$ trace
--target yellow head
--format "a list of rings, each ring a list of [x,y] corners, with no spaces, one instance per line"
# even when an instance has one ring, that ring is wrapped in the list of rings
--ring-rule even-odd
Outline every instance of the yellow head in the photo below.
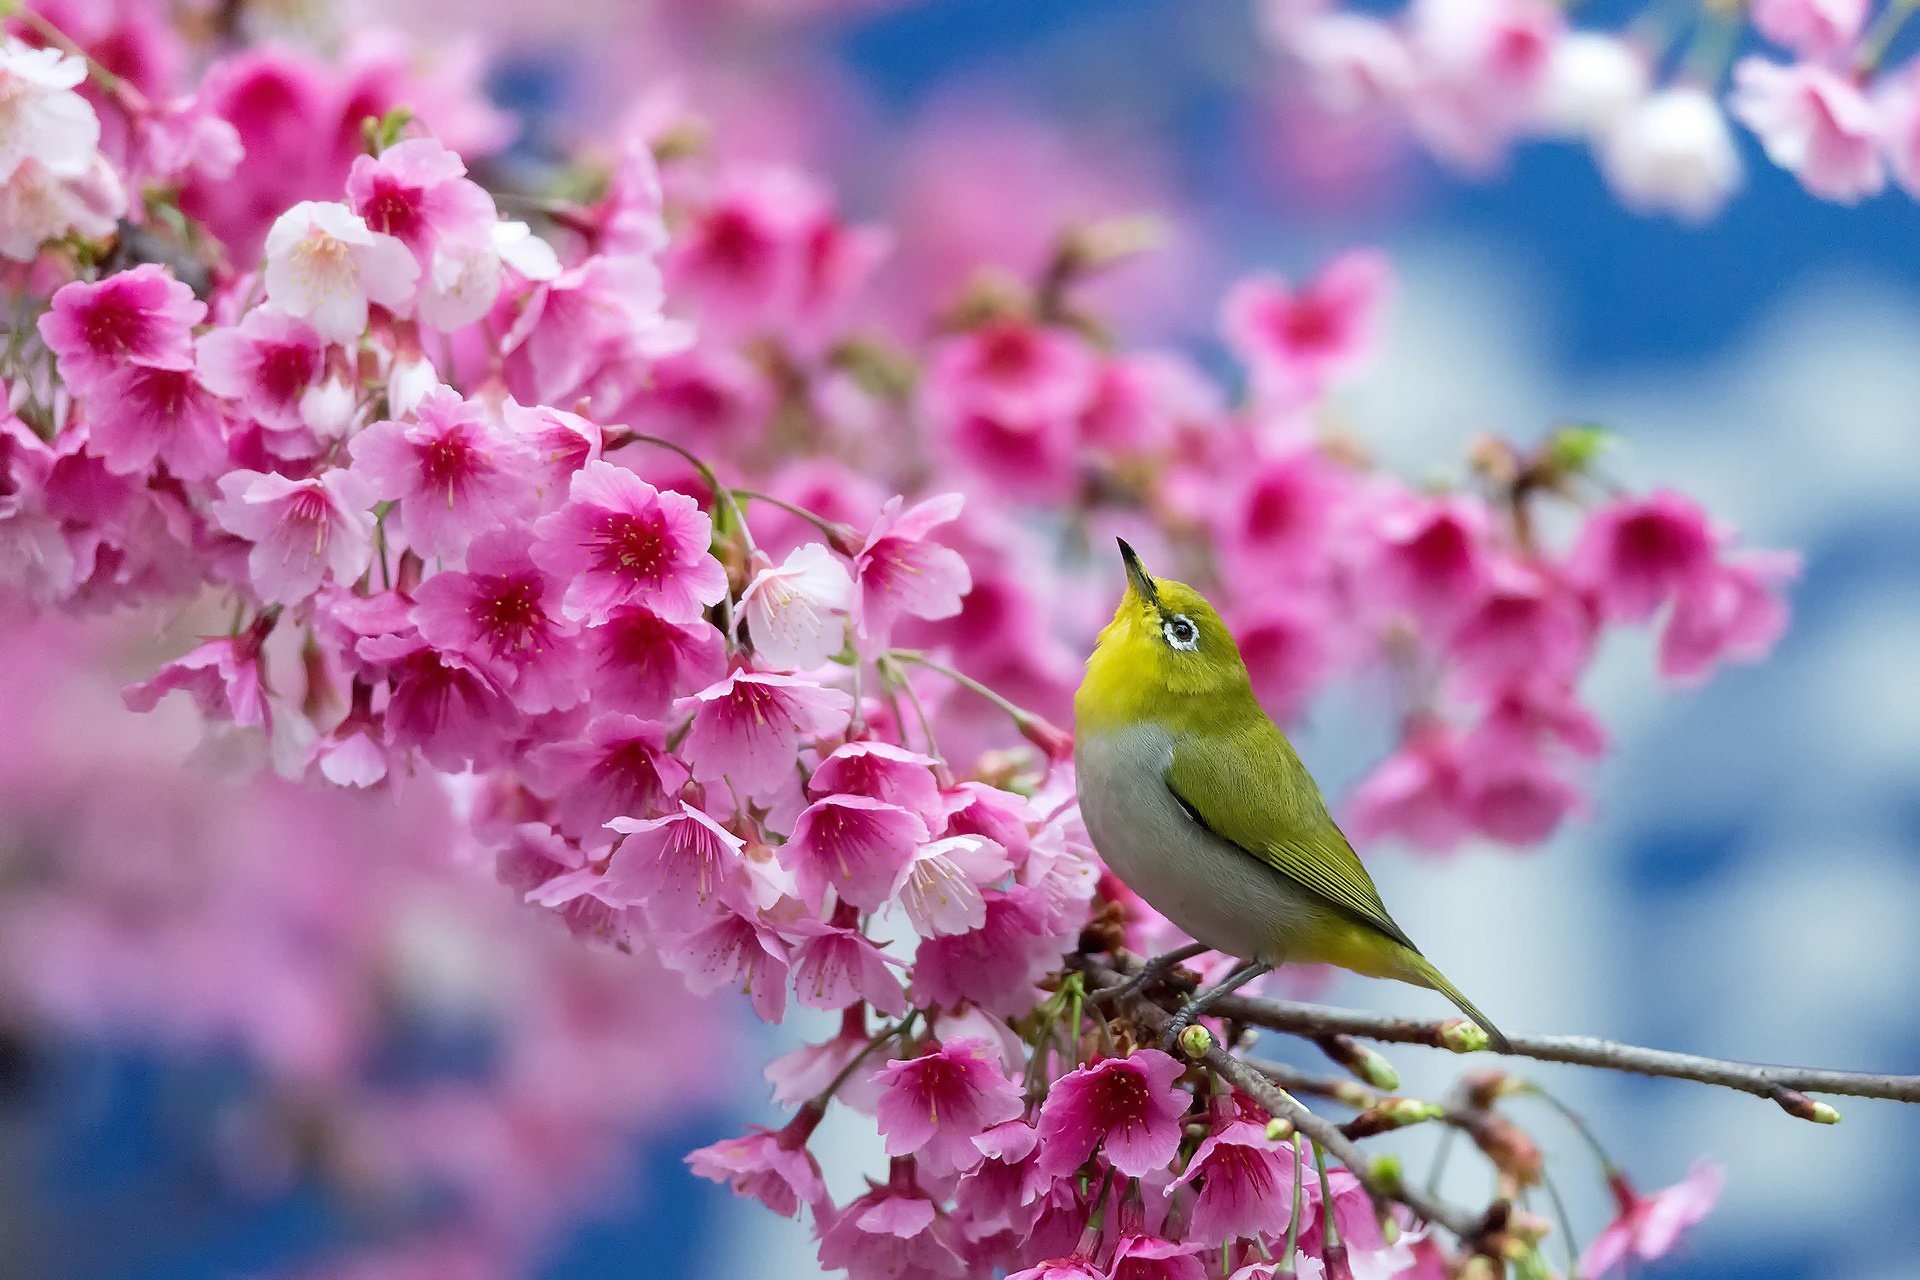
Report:
[[[1220,713],[1222,700],[1253,701],[1248,673],[1233,637],[1215,610],[1198,591],[1184,583],[1152,577],[1129,545],[1119,542],[1129,584],[1111,622],[1102,630],[1075,702],[1078,732],[1093,732],[1146,720],[1163,722],[1204,721]]]

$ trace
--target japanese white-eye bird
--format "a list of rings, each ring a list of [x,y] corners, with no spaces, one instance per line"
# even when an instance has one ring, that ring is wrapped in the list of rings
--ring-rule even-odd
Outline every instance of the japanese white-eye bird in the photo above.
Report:
[[[1258,704],[1237,644],[1215,609],[1190,585],[1151,576],[1125,541],[1119,542],[1129,584],[1111,623],[1102,630],[1075,699],[1075,750],[1080,803],[1087,831],[1106,864],[1142,898],[1200,944],[1154,962],[1149,972],[1208,948],[1243,961],[1227,979],[1187,1004],[1176,1017],[1170,1039],[1221,995],[1284,963],[1331,964],[1371,977],[1390,978],[1439,991],[1485,1031],[1493,1047],[1508,1052],[1507,1039],[1419,951],[1389,915],[1367,870],[1328,812],[1322,793],[1284,735]]]

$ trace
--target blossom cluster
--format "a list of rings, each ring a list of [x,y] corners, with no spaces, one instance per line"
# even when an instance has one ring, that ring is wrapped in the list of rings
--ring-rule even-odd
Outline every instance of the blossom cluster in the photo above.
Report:
[[[1267,0],[1260,13],[1268,42],[1293,74],[1303,75],[1317,104],[1357,128],[1409,134],[1447,163],[1472,171],[1490,169],[1517,141],[1549,137],[1588,145],[1620,200],[1633,208],[1700,223],[1715,216],[1742,184],[1744,167],[1731,122],[1745,126],[1772,160],[1818,198],[1848,204],[1876,195],[1891,184],[1920,195],[1920,60],[1883,65],[1913,6],[1893,0],[1876,16],[1869,0],[1762,0],[1750,6],[1705,5],[1689,19],[1651,9],[1611,28],[1574,26],[1564,8],[1537,0],[1416,0],[1396,15],[1378,16],[1306,0]]]
[[[9,595],[64,613],[211,600],[232,622],[125,689],[137,711],[183,692],[229,748],[311,787],[454,796],[463,854],[588,947],[650,956],[700,992],[735,990],[769,1023],[798,1006],[837,1015],[840,1030],[767,1069],[787,1124],[695,1152],[693,1170],[816,1224],[822,1262],[856,1276],[1200,1277],[1223,1259],[1249,1280],[1287,1271],[1441,1276],[1448,1250],[1410,1217],[1377,1214],[1369,1189],[1197,1068],[1090,1014],[1076,955],[1164,940],[1170,928],[1102,871],[1075,811],[1069,735],[1055,726],[1118,573],[1084,545],[1124,533],[1159,571],[1201,583],[1236,629],[1262,700],[1290,720],[1332,679],[1388,672],[1402,690],[1399,743],[1353,796],[1352,829],[1442,851],[1469,837],[1532,845],[1583,804],[1579,768],[1605,741],[1577,686],[1608,628],[1657,622],[1661,674],[1683,682],[1764,654],[1782,630],[1790,557],[1750,550],[1682,494],[1609,495],[1595,483],[1595,436],[1566,430],[1527,450],[1484,441],[1451,486],[1410,487],[1320,424],[1325,394],[1371,358],[1390,274],[1378,254],[1349,253],[1303,284],[1256,276],[1232,290],[1221,324],[1247,385],[1231,396],[1183,354],[1120,348],[1080,299],[1083,282],[1138,247],[1129,226],[1070,228],[1041,280],[981,283],[922,328],[877,329],[886,233],[847,222],[822,184],[790,169],[681,154],[667,125],[637,126],[545,191],[483,187],[468,163],[499,139],[483,108],[382,62],[337,65],[265,48],[216,57],[190,93],[164,98],[91,58],[99,91],[80,92],[92,46],[8,44],[9,99],[78,140],[111,189],[140,199],[100,220],[0,218],[24,314],[6,350],[7,416],[0,424],[0,563]],[[885,1179],[843,1204],[831,1199],[807,1143],[830,1104],[870,1115],[892,1159]],[[1396,1123],[1431,1117],[1368,1101]]]

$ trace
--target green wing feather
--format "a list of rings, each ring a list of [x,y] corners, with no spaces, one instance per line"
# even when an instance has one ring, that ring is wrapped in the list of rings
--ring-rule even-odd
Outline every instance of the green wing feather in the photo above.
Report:
[[[1225,723],[1211,722],[1204,733],[1177,734],[1166,781],[1175,798],[1206,828],[1338,908],[1416,953],[1417,949],[1389,915],[1367,870],[1330,816],[1316,784],[1280,730],[1258,710]]]

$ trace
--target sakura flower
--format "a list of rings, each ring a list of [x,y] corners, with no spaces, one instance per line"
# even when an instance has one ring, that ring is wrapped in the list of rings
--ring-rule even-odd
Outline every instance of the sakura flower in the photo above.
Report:
[[[192,354],[192,328],[206,318],[207,306],[195,298],[191,289],[161,266],[144,264],[94,282],[71,281],[53,294],[49,311],[38,320],[38,330],[55,357],[61,379],[74,394],[84,397],[103,379],[130,362],[177,366]]]
[[[599,408],[608,409],[617,391],[620,397],[654,360],[689,347],[692,333],[685,325],[663,316],[664,294],[659,270],[649,256],[600,254],[541,283],[527,299],[503,343],[511,389],[521,401],[572,404],[583,397],[608,399]]]
[[[576,839],[600,838],[607,823],[614,818],[649,817],[668,811],[688,776],[686,767],[665,748],[665,729],[657,723],[618,713],[596,715],[581,735],[536,747],[527,758],[528,778],[537,792],[556,800],[559,828]]]
[[[504,689],[478,665],[458,655],[433,648],[418,636],[397,634],[364,638],[357,646],[360,656],[386,669],[391,689],[384,717],[389,745],[398,749],[416,748],[435,767],[455,773],[474,763],[487,764],[497,759],[518,728],[521,719]]]
[[[433,138],[410,138],[374,154],[356,157],[346,180],[347,205],[371,230],[397,239],[411,251],[423,276],[431,272],[436,249],[443,244],[457,245],[487,242],[497,215],[493,199],[483,188],[466,178],[466,166],[458,155]]]
[[[1796,175],[1812,194],[1849,205],[1881,191],[1886,180],[1877,113],[1854,81],[1813,62],[1784,67],[1756,57],[1742,59],[1734,68],[1730,112],[1753,130],[1773,162]]]
[[[777,1106],[799,1106],[824,1092],[836,1080],[841,1081],[834,1098],[870,1114],[877,1099],[877,1089],[871,1079],[876,1067],[873,1056],[867,1052],[872,1037],[866,1026],[866,1010],[858,1005],[844,1010],[841,1027],[833,1037],[791,1052],[773,1060],[762,1070]]]
[[[870,939],[853,929],[826,925],[815,926],[793,952],[794,997],[804,1006],[823,1009],[844,1009],[863,1000],[881,1013],[896,1017],[907,1012],[906,992],[892,966],[899,964],[885,955]]]
[[[1151,1236],[1127,1235],[1117,1244],[1107,1280],[1207,1280],[1207,1268],[1196,1255],[1208,1246],[1201,1240],[1176,1242]]]
[[[944,822],[948,807],[934,772],[935,761],[930,757],[881,740],[858,740],[843,744],[821,761],[809,780],[809,792],[816,797],[838,793],[858,794],[905,808],[919,815],[932,829]]]
[[[704,609],[726,597],[727,586],[724,568],[708,553],[712,522],[693,499],[679,492],[657,490],[632,472],[597,459],[572,475],[567,504],[536,522],[535,562],[569,583],[562,606],[566,616],[597,626],[624,604],[641,604],[660,617],[675,623],[698,622]]]
[[[1299,715],[1311,694],[1321,685],[1334,657],[1334,640],[1338,622],[1323,603],[1307,594],[1276,597],[1251,614],[1234,618],[1231,625],[1257,697],[1270,715],[1284,724]]]
[[[93,155],[89,167],[79,177],[64,177],[32,156],[22,159],[10,178],[0,185],[0,255],[18,262],[32,262],[44,244],[72,233],[86,240],[111,235],[127,207],[127,194],[119,177],[102,156]]]
[[[1570,558],[1570,571],[1575,579],[1594,593],[1606,615],[1624,622],[1645,621],[1670,595],[1700,578],[1712,564],[1714,537],[1704,513],[1690,500],[1665,490],[1641,499],[1625,499],[1596,510],[1589,517]]]
[[[22,166],[32,162],[53,178],[75,178],[87,171],[100,139],[100,127],[93,109],[75,90],[87,80],[86,60],[53,48],[36,48],[9,34],[0,45],[0,183],[8,183]]]
[[[693,720],[682,749],[697,779],[707,781],[729,780],[744,797],[768,795],[790,777],[796,768],[796,751],[803,743],[844,730],[852,704],[848,694],[797,678],[768,673],[737,671],[675,705],[693,713]]]
[[[614,817],[605,825],[625,837],[613,855],[607,876],[611,886],[625,899],[644,904],[652,917],[663,922],[684,918],[716,899],[743,910],[748,906],[747,874],[741,852],[744,842],[701,811],[682,801],[677,810],[655,818]]]
[[[1603,139],[1648,95],[1651,71],[1646,55],[1627,40],[1598,31],[1577,31],[1564,34],[1552,47],[1541,92],[1540,111],[1545,126],[1562,136]]]
[[[599,425],[577,415],[542,405],[527,407],[510,400],[501,407],[506,431],[521,443],[533,459],[533,471],[538,487],[551,505],[565,499],[572,476],[588,463],[601,458],[605,438]]]
[[[1331,526],[1335,509],[1346,490],[1341,477],[1315,449],[1303,446],[1252,461],[1238,472],[1236,490],[1216,514],[1222,552],[1240,574],[1298,573],[1300,566],[1309,563]]]
[[[1585,601],[1565,584],[1532,566],[1502,562],[1492,574],[1492,585],[1460,621],[1447,643],[1462,675],[1481,690],[1523,680],[1568,681],[1580,671],[1591,654],[1597,626]]]
[[[1419,621],[1434,626],[1452,619],[1476,600],[1489,573],[1489,514],[1483,505],[1461,498],[1426,499],[1405,495],[1378,515],[1372,525],[1380,546],[1376,562],[1369,567],[1367,588],[1408,611]]]
[[[323,370],[324,344],[310,326],[267,305],[250,310],[237,325],[215,328],[198,340],[197,361],[202,382],[217,395],[237,401],[241,411],[271,431],[286,433],[308,428],[327,435],[326,421],[311,421],[305,411],[308,395]]]
[[[1235,354],[1247,365],[1264,394],[1290,406],[1318,396],[1332,380],[1352,372],[1371,355],[1390,278],[1386,259],[1374,251],[1351,251],[1329,262],[1311,282],[1296,291],[1276,276],[1257,277],[1237,284],[1223,303],[1222,329]]]
[[[1579,1259],[1579,1273],[1599,1280],[1621,1266],[1631,1256],[1647,1262],[1663,1257],[1675,1247],[1684,1231],[1702,1220],[1714,1207],[1725,1179],[1721,1168],[1704,1161],[1697,1163],[1684,1181],[1644,1197],[1637,1194],[1622,1175],[1616,1174],[1610,1179],[1617,1206],[1617,1217],[1587,1247]]]
[[[964,502],[958,493],[931,498],[903,511],[904,498],[889,498],[855,558],[855,572],[859,588],[858,630],[861,636],[874,646],[885,646],[896,620],[903,615],[935,620],[954,616],[972,581],[966,563],[957,552],[928,540],[932,530],[957,518]]]
[[[922,937],[958,935],[983,927],[987,911],[981,887],[1001,878],[1011,869],[1011,860],[1002,846],[977,835],[957,835],[922,845],[902,872],[895,892],[914,927]]]
[[[696,1176],[729,1184],[736,1195],[751,1196],[781,1216],[793,1218],[801,1205],[816,1206],[825,1201],[827,1192],[818,1164],[805,1145],[825,1112],[820,1107],[804,1106],[790,1123],[777,1132],[760,1129],[745,1136],[723,1140],[689,1153],[684,1159]]]
[[[644,607],[623,607],[610,613],[603,624],[590,629],[583,635],[596,703],[646,717],[663,716],[675,699],[714,683],[726,670],[725,637],[718,629],[703,620],[684,624],[667,621]]]
[[[361,218],[339,204],[303,200],[279,216],[267,236],[265,282],[268,299],[285,313],[306,320],[326,340],[344,344],[355,343],[366,328],[369,302],[398,310],[412,300],[419,269],[405,245],[393,237],[372,231]]]
[[[482,407],[443,387],[427,395],[416,408],[416,422],[382,421],[371,424],[351,440],[352,468],[380,498],[401,504],[389,518],[404,535],[409,546],[423,557],[459,556],[475,536],[526,513],[531,499],[526,482],[527,454],[491,422]]]
[[[892,1060],[875,1078],[883,1090],[875,1113],[889,1156],[915,1155],[933,1173],[961,1172],[978,1165],[983,1157],[973,1139],[994,1126],[1017,1118],[1025,1108],[1019,1087],[1007,1077],[994,1050],[984,1039],[953,1038],[915,1058]]]
[[[1457,845],[1471,825],[1459,738],[1437,725],[1415,725],[1399,749],[1382,762],[1356,789],[1351,802],[1349,828],[1363,840],[1393,834],[1429,850],[1447,850]]]
[[[247,557],[249,573],[256,594],[267,603],[295,604],[311,596],[330,573],[334,581],[349,586],[365,573],[371,560],[374,497],[362,481],[347,471],[333,469],[297,482],[279,474],[237,469],[219,479],[220,498],[211,505],[212,514],[226,530],[255,544]]]
[[[887,902],[897,879],[929,832],[925,822],[912,812],[862,796],[832,795],[815,802],[800,814],[789,839],[778,849],[779,860],[795,874],[802,899],[818,911],[830,885],[843,900],[872,911]]]
[[[765,667],[799,671],[815,669],[846,647],[846,615],[852,604],[853,582],[848,570],[825,546],[811,542],[792,551],[781,565],[761,568],[741,596],[741,605],[756,653]]]
[[[1031,1004],[1036,984],[1057,963],[1069,940],[1059,935],[1054,907],[1043,888],[1017,884],[1008,889],[982,889],[985,923],[965,933],[924,938],[916,952],[913,969],[916,1002],[950,1004],[969,1000],[991,1013],[1010,1017]]]
[[[150,712],[167,692],[178,690],[187,692],[207,721],[229,722],[239,727],[270,727],[271,715],[260,651],[273,620],[264,616],[255,626],[235,637],[210,640],[164,666],[152,679],[125,687],[122,698],[130,711]]]
[[[1185,1069],[1176,1059],[1156,1049],[1141,1049],[1124,1058],[1109,1058],[1071,1072],[1054,1083],[1041,1110],[1038,1123],[1041,1168],[1059,1178],[1074,1172],[1099,1147],[1109,1164],[1129,1177],[1140,1177],[1168,1163],[1178,1149],[1188,1096],[1173,1086]]]
[[[126,364],[97,381],[85,401],[89,414],[89,449],[115,474],[138,474],[158,462],[182,479],[205,479],[224,469],[228,459],[225,417],[219,402],[200,381],[188,356],[173,356],[162,362]]]
[[[1653,93],[1623,117],[1609,133],[1598,154],[1606,180],[1626,205],[1638,211],[1668,213],[1690,223],[1703,223],[1715,216],[1742,182],[1743,167],[1724,113],[1712,95],[1697,85],[1681,84]]]
[[[521,710],[535,714],[572,707],[588,694],[580,679],[579,652],[573,639],[576,626],[558,616],[559,587],[528,558],[525,531],[499,530],[479,536],[468,549],[465,572],[445,571],[430,577],[415,590],[414,620],[425,640],[439,648],[455,651],[481,665],[507,689]]]
[[[892,1184],[869,1191],[822,1223],[818,1260],[826,1270],[846,1269],[850,1280],[894,1280],[907,1276],[930,1280],[967,1275],[967,1269],[955,1249],[948,1222],[937,1212],[935,1203],[916,1188],[896,1189]]]
[[[1861,35],[1870,6],[1868,0],[1756,0],[1751,9],[1751,19],[1755,28],[1768,39],[1807,58],[1822,59],[1847,52]]]
[[[1089,406],[1098,373],[1097,362],[1085,339],[1070,330],[1014,318],[1000,318],[949,339],[936,348],[926,375],[928,403],[940,412],[975,411],[1013,422],[1028,423],[1044,419],[1069,420]]]
[[[1091,1259],[1083,1255],[1068,1255],[1047,1260],[1009,1275],[1007,1280],[1108,1280],[1107,1272],[1095,1265]]]
[[[1211,1131],[1189,1160],[1183,1173],[1168,1186],[1167,1195],[1197,1182],[1200,1188],[1188,1221],[1188,1235],[1197,1240],[1214,1241],[1284,1234],[1291,1218],[1291,1190],[1296,1174],[1293,1147],[1270,1141],[1263,1126],[1235,1118]]]
[[[730,985],[748,994],[755,1013],[764,1021],[778,1023],[786,1010],[790,949],[777,933],[756,919],[724,908],[716,921],[661,946],[662,961],[685,977],[689,988],[699,995]]]
[[[1798,574],[1799,557],[1783,553],[1756,553],[1717,565],[1681,589],[1660,639],[1659,668],[1662,677],[1685,682],[1702,680],[1718,662],[1729,659],[1754,662],[1767,654],[1785,631],[1788,613],[1779,588]]]

